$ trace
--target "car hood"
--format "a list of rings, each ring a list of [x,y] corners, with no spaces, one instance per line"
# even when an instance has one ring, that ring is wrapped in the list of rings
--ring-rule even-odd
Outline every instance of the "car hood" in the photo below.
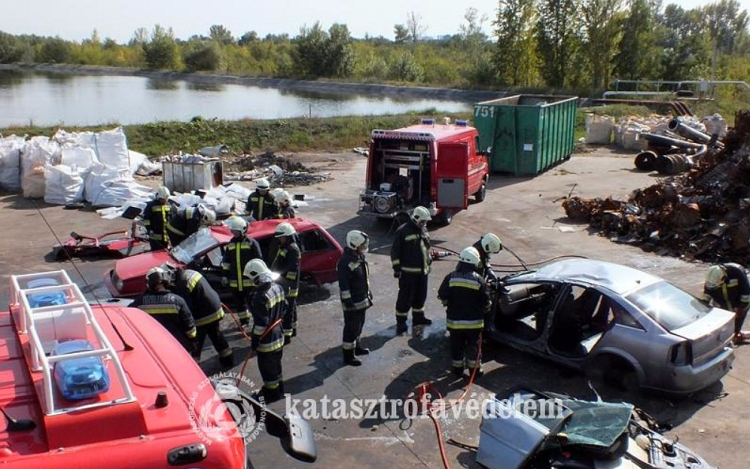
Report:
[[[143,278],[151,267],[158,266],[167,262],[172,265],[178,265],[177,261],[172,258],[166,250],[157,251],[144,253],[117,261],[115,264],[115,273],[119,279],[126,282],[136,278]]]

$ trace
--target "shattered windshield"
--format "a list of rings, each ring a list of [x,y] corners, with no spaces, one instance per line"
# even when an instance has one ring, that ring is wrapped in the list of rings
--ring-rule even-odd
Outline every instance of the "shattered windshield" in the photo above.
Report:
[[[187,264],[193,261],[196,256],[209,250],[217,246],[219,242],[213,235],[209,228],[203,227],[190,236],[177,246],[171,249],[171,256],[183,264]]]
[[[696,298],[671,284],[663,281],[648,286],[625,297],[662,326],[669,331],[678,329],[707,315],[712,310]]]

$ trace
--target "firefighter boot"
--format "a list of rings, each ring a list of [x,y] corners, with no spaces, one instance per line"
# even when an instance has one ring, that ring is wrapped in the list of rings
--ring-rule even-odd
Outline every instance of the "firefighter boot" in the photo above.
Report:
[[[403,319],[399,317],[398,319],[397,317],[396,335],[401,335],[407,332],[408,328],[405,317]]]
[[[360,356],[367,355],[371,352],[368,348],[362,347],[359,341],[357,341],[355,346],[354,353],[355,356]]]
[[[234,357],[231,351],[231,349],[229,354],[225,356],[220,356],[219,359],[221,367],[224,369],[232,368],[234,365]]]
[[[428,326],[432,324],[432,320],[424,316],[424,313],[420,314],[415,314],[412,321],[413,326]]]
[[[363,364],[359,359],[355,357],[355,349],[344,349],[343,354],[344,364],[351,366],[359,366]]]

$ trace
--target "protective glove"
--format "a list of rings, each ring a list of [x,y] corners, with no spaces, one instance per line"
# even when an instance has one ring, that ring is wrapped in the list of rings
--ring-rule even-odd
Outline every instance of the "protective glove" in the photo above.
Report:
[[[399,277],[400,279],[401,272],[400,270],[394,270],[393,276],[398,279]]]

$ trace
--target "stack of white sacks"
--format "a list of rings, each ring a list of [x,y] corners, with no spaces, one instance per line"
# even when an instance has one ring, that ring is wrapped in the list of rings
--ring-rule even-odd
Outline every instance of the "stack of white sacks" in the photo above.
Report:
[[[72,133],[60,130],[51,138],[39,136],[28,139],[14,135],[0,139],[0,189],[11,192],[21,191],[26,198],[44,198],[46,203],[68,205],[86,201],[97,207],[124,205],[127,200],[144,198],[153,191],[149,188],[136,183],[132,175],[142,168],[148,172],[156,169],[145,155],[128,150],[125,135],[121,127],[109,131]]]

